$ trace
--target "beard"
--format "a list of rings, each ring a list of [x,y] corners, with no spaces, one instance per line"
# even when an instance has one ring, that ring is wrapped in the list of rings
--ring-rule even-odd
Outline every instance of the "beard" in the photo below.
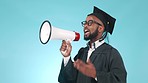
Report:
[[[84,40],[88,41],[89,40],[93,39],[94,38],[98,35],[98,27],[96,30],[87,37],[84,36]]]

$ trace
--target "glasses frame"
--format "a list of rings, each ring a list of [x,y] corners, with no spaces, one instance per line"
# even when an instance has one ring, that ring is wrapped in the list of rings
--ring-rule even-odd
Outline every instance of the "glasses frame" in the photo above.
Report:
[[[101,24],[93,20],[88,20],[90,21],[82,21],[81,23],[83,27],[87,24],[89,26],[90,26],[94,23],[100,25],[98,26],[103,26]]]

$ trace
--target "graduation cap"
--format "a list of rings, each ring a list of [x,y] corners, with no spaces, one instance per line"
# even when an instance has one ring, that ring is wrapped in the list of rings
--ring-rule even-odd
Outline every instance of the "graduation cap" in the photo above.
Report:
[[[110,32],[108,33],[112,34],[114,27],[114,26],[116,19],[111,16],[105,12],[98,8],[94,6],[94,8],[93,13],[92,13],[87,16],[92,15],[94,15],[95,16],[102,21],[105,27],[105,31]]]

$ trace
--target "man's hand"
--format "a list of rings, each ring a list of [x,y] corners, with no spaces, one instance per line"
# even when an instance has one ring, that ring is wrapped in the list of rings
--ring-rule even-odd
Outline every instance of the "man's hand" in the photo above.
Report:
[[[72,48],[71,43],[68,41],[63,40],[62,43],[60,50],[62,55],[65,57],[71,56],[70,55]]]
[[[90,59],[86,62],[88,63],[84,63],[82,60],[78,59],[74,62],[74,67],[78,70],[85,75],[89,77],[96,78],[96,70],[94,66],[90,60]]]

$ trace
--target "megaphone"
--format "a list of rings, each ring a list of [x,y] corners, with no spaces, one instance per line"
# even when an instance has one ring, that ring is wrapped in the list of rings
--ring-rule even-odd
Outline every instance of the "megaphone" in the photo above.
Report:
[[[47,20],[45,20],[42,24],[40,28],[39,37],[42,44],[46,44],[49,40],[63,40],[78,41],[80,38],[80,34],[77,32],[65,30],[51,26],[51,23]]]

